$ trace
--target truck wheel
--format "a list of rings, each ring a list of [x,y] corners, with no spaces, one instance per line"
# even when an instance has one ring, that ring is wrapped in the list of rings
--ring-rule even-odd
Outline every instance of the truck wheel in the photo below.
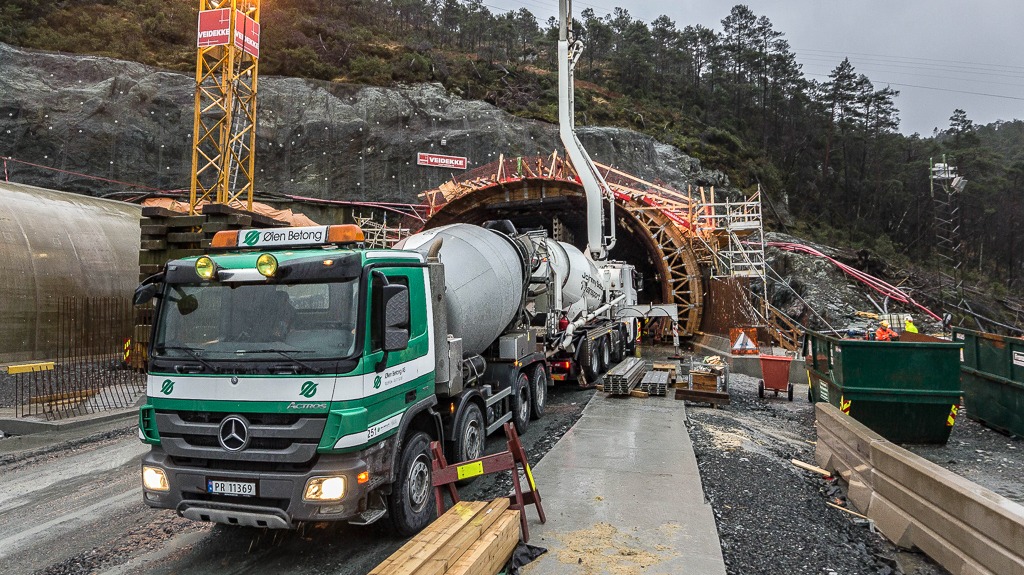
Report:
[[[624,358],[625,349],[624,336],[621,332],[614,332],[613,335],[612,340],[613,340],[611,356],[612,362],[617,363],[621,362]]]
[[[546,402],[547,387],[548,381],[546,370],[543,364],[538,364],[532,372],[531,382],[532,386],[531,393],[531,419],[538,419],[543,416]]]
[[[408,537],[420,531],[433,520],[436,510],[434,491],[432,487],[431,460],[429,449],[429,437],[424,432],[416,432],[407,438],[399,458],[399,467],[396,481],[388,498],[388,511],[394,530],[403,537]]]
[[[484,454],[485,436],[485,430],[482,413],[478,405],[470,400],[465,407],[456,430],[455,462],[461,462],[479,458]]]
[[[759,398],[763,399],[764,397],[764,393],[765,389],[763,380],[759,380],[758,385],[758,394]]]
[[[794,387],[792,383],[791,382],[788,386],[788,401],[792,402],[794,397]]]
[[[587,345],[587,352],[583,358],[581,358],[584,362],[583,368],[587,381],[591,384],[595,384],[600,376],[600,351],[599,346],[596,342],[590,341]]]
[[[530,419],[531,405],[530,380],[525,373],[519,372],[515,379],[515,383],[513,388],[511,406],[513,417],[512,419],[518,434],[521,435],[526,432]]]
[[[600,348],[601,352],[600,357],[601,364],[600,373],[605,373],[611,365],[611,351],[610,336],[605,336],[601,338]]]

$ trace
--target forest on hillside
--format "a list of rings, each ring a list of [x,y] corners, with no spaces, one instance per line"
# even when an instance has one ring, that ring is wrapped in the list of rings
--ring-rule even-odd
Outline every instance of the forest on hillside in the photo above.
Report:
[[[577,124],[626,126],[653,136],[728,174],[735,186],[750,192],[760,183],[780,229],[847,246],[870,248],[889,260],[923,262],[935,258],[935,209],[929,177],[929,165],[946,157],[968,180],[956,218],[960,226],[968,280],[991,277],[991,290],[1018,289],[1024,286],[1021,189],[1024,184],[1024,121],[975,125],[965,110],[951,110],[948,128],[930,136],[899,134],[898,91],[874,84],[847,59],[837,61],[826,82],[805,77],[782,31],[744,5],[736,5],[715,29],[673,21],[664,15],[647,24],[620,8],[600,16],[590,7],[579,14],[573,30],[586,47],[577,66]],[[261,73],[380,85],[436,81],[463,98],[485,100],[519,116],[556,121],[556,19],[522,9],[506,12],[494,11],[480,0],[347,0],[343,2],[264,1]],[[194,69],[197,2],[157,0],[7,0],[0,8],[0,41],[22,47],[111,56],[184,71]]]

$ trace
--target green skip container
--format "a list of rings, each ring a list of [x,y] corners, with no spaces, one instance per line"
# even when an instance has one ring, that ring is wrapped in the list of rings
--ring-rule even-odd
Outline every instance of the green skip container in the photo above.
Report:
[[[873,341],[857,339],[843,339],[808,331],[804,347],[809,387],[809,399],[813,402],[822,401],[830,403],[890,441],[897,443],[926,444],[945,444],[954,425],[960,401],[960,351],[963,344],[916,335],[915,341]]]
[[[1024,339],[974,331],[954,327],[954,340],[964,344],[961,367],[961,380],[967,416],[989,427],[1011,435],[1024,436]]]

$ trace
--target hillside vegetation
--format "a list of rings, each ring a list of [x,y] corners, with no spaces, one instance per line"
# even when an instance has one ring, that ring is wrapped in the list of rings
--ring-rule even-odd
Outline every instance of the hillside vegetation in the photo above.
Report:
[[[1024,121],[975,126],[964,110],[950,110],[949,128],[929,137],[900,135],[896,90],[875,85],[846,59],[837,62],[827,82],[804,77],[783,32],[742,4],[724,16],[719,30],[673,21],[664,16],[646,24],[622,9],[601,16],[588,7],[573,26],[587,47],[578,65],[577,116],[579,125],[615,125],[647,133],[727,173],[735,185],[750,192],[760,182],[783,227],[819,240],[872,249],[899,262],[926,261],[934,257],[934,214],[928,179],[929,162],[946,157],[971,181],[961,199],[964,251],[970,275],[993,278],[994,290],[1021,287],[1021,187],[1024,183]],[[555,48],[557,21],[528,11],[495,12],[478,0],[348,0],[341,2],[264,1],[261,73],[381,85],[437,81],[462,98],[486,100],[520,116],[556,121]],[[142,0],[77,1],[7,0],[0,8],[0,41],[24,47],[111,56],[186,71],[193,68],[197,2]]]

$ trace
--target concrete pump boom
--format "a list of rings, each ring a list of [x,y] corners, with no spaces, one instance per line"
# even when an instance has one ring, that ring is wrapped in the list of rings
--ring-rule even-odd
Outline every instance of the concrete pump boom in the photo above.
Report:
[[[559,0],[560,22],[560,32],[558,44],[559,104],[559,134],[567,154],[580,178],[585,191],[587,206],[587,227],[588,249],[594,260],[604,260],[615,243],[614,197],[605,181],[575,134],[574,125],[574,82],[573,69],[581,54],[583,47],[581,40],[572,40],[571,19],[571,0]],[[602,200],[608,200],[609,235],[604,235]]]

